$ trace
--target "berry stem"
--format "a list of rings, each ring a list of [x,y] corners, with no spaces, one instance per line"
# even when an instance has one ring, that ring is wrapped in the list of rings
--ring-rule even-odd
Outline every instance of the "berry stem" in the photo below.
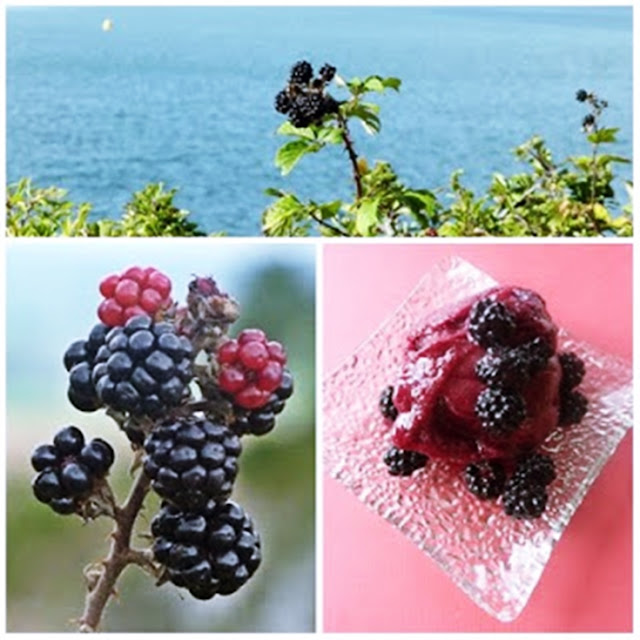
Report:
[[[358,159],[350,133],[347,122],[342,114],[338,112],[337,119],[339,124],[346,150],[352,166],[353,172],[353,177],[356,187],[357,200],[362,199],[363,192],[360,171],[358,165]]]
[[[131,489],[130,493],[123,505],[115,508],[115,526],[111,536],[111,545],[108,555],[102,562],[99,576],[93,586],[89,588],[86,598],[84,612],[79,621],[79,630],[85,632],[94,632],[98,629],[103,613],[110,598],[114,594],[116,583],[120,575],[127,565],[134,564],[148,568],[150,563],[142,561],[142,554],[131,549],[130,544],[133,527],[149,489],[150,481],[141,470]]]

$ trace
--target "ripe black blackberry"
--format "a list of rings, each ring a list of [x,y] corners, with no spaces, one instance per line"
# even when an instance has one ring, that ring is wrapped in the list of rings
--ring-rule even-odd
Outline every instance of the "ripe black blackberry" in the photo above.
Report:
[[[237,459],[241,452],[240,438],[225,425],[216,424],[204,418],[186,417],[167,421],[155,428],[146,439],[144,445],[145,452],[144,471],[152,481],[152,487],[162,498],[183,509],[199,509],[204,507],[209,500],[224,501],[231,493],[238,468]]]
[[[293,378],[291,373],[288,369],[284,369],[281,383],[277,390],[272,394],[267,404],[259,409],[249,410],[234,406],[234,421],[231,428],[239,435],[251,434],[256,435],[263,435],[273,430],[276,420],[276,415],[282,412],[285,406],[287,399],[293,394],[294,388]]]
[[[326,94],[324,95],[323,114],[325,115],[329,115],[333,114],[338,113],[340,102],[334,99],[331,95]]]
[[[514,517],[518,519],[535,519],[540,517],[546,508],[548,496],[543,484],[530,483],[522,480],[514,474],[507,482],[502,497],[503,508],[506,514]]]
[[[470,464],[465,468],[463,476],[467,487],[469,491],[482,500],[498,498],[501,494],[504,488],[506,478],[506,474],[503,466],[498,460],[488,460]]]
[[[580,384],[585,374],[585,367],[583,362],[574,352],[564,352],[559,355],[559,359],[562,370],[562,374],[561,385],[564,390],[571,390]]]
[[[472,307],[469,318],[468,329],[471,339],[482,347],[487,348],[495,347],[507,344],[516,327],[515,319],[505,305],[490,298],[478,300]]]
[[[319,69],[319,76],[323,81],[327,83],[332,81],[335,76],[336,71],[336,67],[333,66],[327,63],[326,63]]]
[[[479,418],[483,427],[492,435],[499,436],[505,436],[515,431],[526,418],[526,405],[521,395],[517,392],[501,388],[487,388],[480,393],[477,399],[475,408],[476,414]]]
[[[145,314],[131,318],[123,327],[113,327],[105,337],[105,343],[98,351],[95,357],[91,378],[101,402],[117,411],[128,412],[132,415],[156,418],[165,414],[167,410],[182,404],[189,394],[189,384],[193,376],[192,367],[192,345],[186,337],[177,335],[174,326],[165,322],[155,322]]]
[[[592,114],[588,114],[583,118],[582,122],[582,126],[587,129],[592,127],[595,123],[595,116]]]
[[[292,106],[291,100],[286,90],[282,90],[276,95],[275,99],[274,104],[276,111],[282,114],[287,114]]]
[[[259,536],[255,531],[253,523],[240,506],[232,502],[220,504],[210,500],[200,511],[184,511],[166,502],[151,523],[151,531],[154,538],[153,551],[156,560],[165,566],[165,576],[177,586],[188,589],[193,596],[199,599],[211,599],[215,594],[226,595],[236,592],[254,574],[261,561],[261,549]]]
[[[68,426],[59,431],[54,438],[53,443],[38,446],[33,452],[30,463],[38,473],[32,483],[34,495],[40,501],[50,506],[56,512],[63,515],[79,512],[83,501],[93,492],[96,481],[104,477],[107,473],[114,460],[114,451],[107,442],[99,438],[94,439],[86,445],[83,433],[76,426]]]
[[[299,84],[304,85],[309,83],[313,75],[313,69],[310,63],[303,60],[295,63],[292,68],[290,74],[290,84]]]
[[[413,451],[403,450],[393,446],[384,453],[383,460],[388,469],[389,474],[395,476],[408,476],[418,469],[425,467],[428,461],[428,457],[423,454]]]
[[[394,390],[393,386],[386,386],[383,390],[380,396],[378,405],[380,412],[384,418],[394,421],[399,413],[393,403],[393,396]]]
[[[289,111],[289,120],[291,124],[295,127],[300,128],[304,128],[310,125],[311,121],[307,115],[303,111],[299,104],[298,100],[297,98],[293,103]]]
[[[552,482],[556,477],[555,466],[552,459],[547,455],[539,453],[529,453],[518,458],[513,476],[526,483],[546,486]]]
[[[63,360],[65,368],[69,373],[69,384],[67,393],[69,401],[78,409],[85,412],[91,412],[97,410],[102,405],[91,379],[91,374],[96,354],[104,342],[105,337],[110,328],[101,323],[94,326],[86,340],[78,340],[72,343],[65,352]]]
[[[563,426],[567,426],[580,423],[587,411],[588,406],[588,402],[586,398],[582,393],[573,390],[571,391],[566,390],[561,392],[560,399],[559,425]]]
[[[581,89],[576,92],[576,100],[580,102],[583,102],[587,100],[588,94],[586,90],[582,89]]]

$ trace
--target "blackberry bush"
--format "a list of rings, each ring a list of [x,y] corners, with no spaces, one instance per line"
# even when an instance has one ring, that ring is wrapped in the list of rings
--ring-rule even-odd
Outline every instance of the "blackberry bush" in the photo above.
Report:
[[[97,309],[101,323],[94,326],[86,339],[76,340],[67,349],[62,360],[69,377],[68,398],[74,407],[85,413],[103,408],[129,440],[136,476],[127,499],[119,505],[107,479],[115,457],[112,445],[100,437],[87,441],[81,430],[73,425],[58,431],[51,444],[37,446],[30,462],[37,473],[31,485],[36,499],[63,515],[77,514],[86,521],[105,516],[114,520],[110,552],[104,560],[86,569],[87,592],[84,610],[78,622],[81,631],[96,631],[120,575],[127,566],[134,563],[153,576],[157,583],[171,582],[200,600],[233,593],[247,583],[261,562],[260,536],[242,507],[230,501],[242,451],[241,435],[263,435],[272,431],[295,387],[284,347],[257,328],[241,330],[234,339],[227,334],[239,315],[238,303],[211,278],[196,276],[189,284],[184,306],[171,300],[172,282],[156,268],[135,266],[100,281],[99,292],[104,298]],[[150,491],[159,494],[163,504],[152,520],[147,548],[131,547],[132,532]],[[295,78],[306,77],[305,66],[298,66]]]

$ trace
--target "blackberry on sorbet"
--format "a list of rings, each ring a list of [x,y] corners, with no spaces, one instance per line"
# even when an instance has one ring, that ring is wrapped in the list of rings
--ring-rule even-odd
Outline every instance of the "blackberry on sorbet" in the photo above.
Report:
[[[560,401],[559,424],[563,426],[567,426],[580,423],[587,411],[588,406],[588,402],[586,398],[582,393],[574,390],[561,392]]]
[[[564,352],[559,355],[559,359],[562,371],[562,376],[561,385],[563,389],[570,390],[576,387],[582,382],[585,372],[584,362],[573,352]]]
[[[514,476],[525,482],[545,486],[551,483],[556,477],[555,466],[550,456],[539,453],[531,453],[521,456],[517,461]]]
[[[466,466],[463,476],[467,487],[469,491],[482,500],[493,499],[500,496],[504,488],[506,478],[506,474],[503,466],[499,461],[493,460],[486,460],[478,463],[472,463]]]
[[[201,508],[210,500],[222,501],[230,496],[238,469],[238,458],[241,452],[240,438],[226,425],[215,423],[205,418],[192,417],[169,420],[154,428],[144,443],[145,453],[144,470],[147,476],[152,479],[152,487],[162,498],[179,507],[189,509]]]
[[[392,445],[384,454],[383,459],[389,474],[395,476],[409,476],[415,471],[420,469],[426,466],[428,459],[425,455],[415,451],[402,450]]]
[[[398,414],[397,410],[393,403],[393,396],[394,390],[393,386],[390,385],[384,388],[380,396],[378,405],[380,412],[384,418],[391,420],[395,420]]]
[[[472,340],[483,347],[488,348],[507,344],[515,330],[516,326],[514,317],[504,304],[487,297],[476,302],[470,311],[468,330]]]
[[[507,482],[502,497],[503,508],[506,514],[517,519],[535,519],[540,517],[544,513],[548,500],[548,496],[544,485],[535,483],[531,483],[521,480],[518,476],[514,475]]]
[[[480,420],[483,428],[492,435],[505,436],[515,431],[526,418],[526,406],[523,398],[520,394],[510,390],[499,388],[487,388],[479,394],[476,403],[476,414]]]
[[[255,572],[261,561],[261,543],[253,522],[240,506],[232,502],[220,503],[209,501],[201,510],[184,511],[166,502],[151,523],[151,531],[154,538],[153,550],[155,559],[165,567],[165,576],[175,585],[186,589],[196,598],[205,600],[217,595],[229,595],[241,588]]]

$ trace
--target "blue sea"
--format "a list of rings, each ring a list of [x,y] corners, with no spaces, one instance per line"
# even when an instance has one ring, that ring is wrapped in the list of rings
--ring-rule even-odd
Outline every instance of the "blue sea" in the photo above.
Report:
[[[603,124],[622,128],[615,153],[632,156],[632,8],[544,7],[369,8],[365,7],[199,7],[195,8],[121,7],[11,7],[7,13],[7,181],[30,175],[38,185],[55,184],[69,189],[71,200],[93,202],[95,215],[118,216],[132,192],[155,180],[180,189],[177,200],[207,231],[224,230],[233,235],[258,235],[261,213],[270,200],[262,191],[269,186],[291,189],[316,200],[349,196],[351,185],[346,155],[338,148],[303,160],[294,173],[284,179],[272,164],[280,140],[274,133],[283,118],[272,109],[273,97],[284,84],[291,64],[304,57],[318,66],[330,61],[344,78],[378,73],[402,78],[402,92],[381,98],[383,130],[373,139],[359,128],[353,130],[357,150],[371,159],[388,159],[405,182],[420,187],[444,187],[452,170],[464,168],[466,183],[478,190],[486,186],[493,171],[510,172],[518,167],[509,151],[535,133],[545,137],[558,157],[588,151],[579,126],[586,109],[573,98],[578,88],[593,90],[610,102]],[[104,33],[100,26],[106,17],[113,21],[113,30]]]

